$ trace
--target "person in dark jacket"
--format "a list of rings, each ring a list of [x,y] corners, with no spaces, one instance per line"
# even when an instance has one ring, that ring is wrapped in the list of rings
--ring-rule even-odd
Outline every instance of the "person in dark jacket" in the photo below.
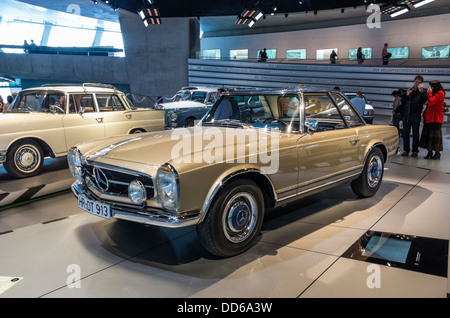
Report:
[[[414,80],[414,86],[407,89],[406,93],[402,95],[402,101],[401,105],[398,109],[403,120],[403,151],[402,156],[408,156],[410,151],[412,150],[411,157],[417,157],[419,150],[419,140],[420,136],[419,132],[424,104],[427,100],[427,93],[423,85],[424,78],[418,74]],[[412,149],[410,141],[411,132],[412,130]]]

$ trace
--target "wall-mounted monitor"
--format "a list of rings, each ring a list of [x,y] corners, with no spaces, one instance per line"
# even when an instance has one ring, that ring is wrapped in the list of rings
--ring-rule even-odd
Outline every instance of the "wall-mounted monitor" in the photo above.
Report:
[[[364,54],[364,58],[367,59],[371,59],[372,57],[372,48],[362,48],[362,53]],[[357,60],[357,50],[359,49],[349,49],[349,60]]]
[[[202,50],[202,59],[220,59],[221,57],[221,49],[204,49],[206,50]]]
[[[437,46],[423,47],[422,50],[422,59],[444,58],[449,58],[450,46],[450,45],[444,45],[442,46]]]
[[[230,59],[235,60],[248,59],[248,49],[239,49],[237,50],[230,50],[229,53]]]
[[[271,60],[276,59],[277,55],[277,50],[275,49],[266,49],[267,57],[268,60]],[[258,50],[257,53],[257,58],[259,58],[260,51],[261,52],[264,50]]]
[[[407,47],[399,47],[387,48],[388,52],[392,54],[391,59],[405,59],[409,58],[409,47],[405,46]]]
[[[325,60],[329,60],[332,53],[334,50],[338,55],[338,49],[336,48],[332,49],[322,49],[316,50],[316,60],[320,60],[318,61]]]
[[[289,60],[297,60],[306,59],[306,49],[293,49],[291,50],[286,50],[286,59]]]

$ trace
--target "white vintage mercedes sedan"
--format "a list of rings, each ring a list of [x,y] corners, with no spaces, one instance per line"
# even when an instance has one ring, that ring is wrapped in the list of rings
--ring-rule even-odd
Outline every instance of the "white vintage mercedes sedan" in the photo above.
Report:
[[[164,129],[164,111],[149,109],[136,108],[129,101],[124,93],[109,85],[97,84],[85,84],[81,85],[59,86],[46,85],[42,87],[26,89],[20,92],[6,112],[0,113],[0,162],[11,176],[18,178],[24,178],[39,174],[42,168],[45,157],[61,157],[66,156],[69,149],[74,145],[85,141],[112,136],[162,130]]]

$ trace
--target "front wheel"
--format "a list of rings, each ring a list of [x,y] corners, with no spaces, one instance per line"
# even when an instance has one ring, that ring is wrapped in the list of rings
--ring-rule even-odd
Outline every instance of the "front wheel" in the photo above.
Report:
[[[36,175],[40,173],[42,169],[44,160],[44,156],[43,151],[40,145],[36,141],[30,140],[24,140],[15,144],[8,150],[6,160],[4,163],[4,167],[7,172],[11,175],[17,178],[21,178],[30,177]]]
[[[384,169],[384,157],[382,151],[378,148],[374,148],[368,155],[362,172],[358,179],[351,182],[351,187],[354,193],[360,197],[366,198],[375,195],[381,185]]]
[[[252,181],[243,179],[233,181],[225,185],[223,189],[214,200],[203,222],[197,225],[197,231],[200,241],[207,251],[214,255],[221,257],[230,257],[242,253],[251,247],[262,226],[264,211],[264,202],[262,193],[258,186]]]

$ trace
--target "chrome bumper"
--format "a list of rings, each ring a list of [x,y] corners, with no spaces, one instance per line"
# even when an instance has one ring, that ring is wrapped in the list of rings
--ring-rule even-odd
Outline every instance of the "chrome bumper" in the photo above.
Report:
[[[82,194],[91,200],[101,202],[110,205],[111,213],[114,218],[130,221],[147,225],[151,225],[172,228],[180,228],[195,225],[200,221],[200,216],[198,215],[186,217],[168,215],[167,212],[161,209],[153,208],[148,208],[143,212],[139,212],[134,208],[114,202],[106,202],[99,200],[94,195],[81,191],[77,184],[73,183],[71,187],[72,193],[77,197]]]
[[[0,163],[2,163],[6,161],[6,155],[7,151],[5,149],[4,151],[0,151]]]

